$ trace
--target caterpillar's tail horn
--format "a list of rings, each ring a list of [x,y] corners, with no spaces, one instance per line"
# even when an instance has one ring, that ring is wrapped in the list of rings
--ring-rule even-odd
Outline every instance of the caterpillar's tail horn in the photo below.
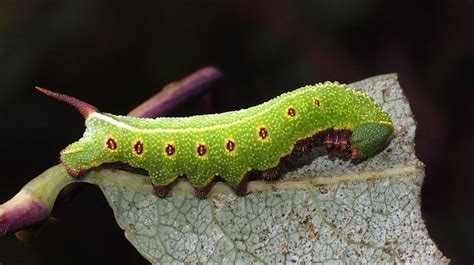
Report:
[[[98,112],[98,109],[94,106],[90,104],[73,97],[59,93],[55,92],[42,88],[38,86],[35,86],[36,89],[43,93],[60,101],[62,101],[74,107],[87,119],[89,115],[93,113]]]

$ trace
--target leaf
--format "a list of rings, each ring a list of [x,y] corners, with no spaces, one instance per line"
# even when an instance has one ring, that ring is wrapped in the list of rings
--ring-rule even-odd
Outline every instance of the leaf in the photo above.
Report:
[[[174,188],[172,197],[161,199],[152,194],[152,187],[147,177],[117,170],[97,170],[90,173],[85,180],[100,186],[114,212],[119,226],[125,230],[125,235],[143,256],[153,263],[176,262],[214,262],[218,263],[239,262],[272,262],[409,262],[448,263],[428,234],[420,213],[420,190],[424,176],[424,165],[416,158],[414,147],[415,122],[407,101],[399,85],[395,73],[371,78],[350,85],[366,92],[390,112],[396,127],[396,136],[386,150],[376,156],[356,165],[348,161],[332,160],[325,156],[318,156],[311,163],[285,175],[282,180],[273,182],[255,181],[250,183],[251,194],[244,197],[236,197],[224,183],[218,183],[206,201],[192,197],[192,189],[188,182],[182,181]]]

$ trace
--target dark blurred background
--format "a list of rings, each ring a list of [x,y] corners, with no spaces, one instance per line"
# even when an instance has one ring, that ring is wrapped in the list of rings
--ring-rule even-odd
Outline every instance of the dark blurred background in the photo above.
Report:
[[[0,190],[0,203],[8,200],[28,181],[58,162],[58,151],[81,136],[84,128],[83,119],[75,110],[38,93],[33,87],[38,85],[81,98],[108,112],[124,114],[169,82],[179,79],[201,67],[214,64],[224,72],[225,79],[220,88],[226,90],[218,99],[219,111],[234,110],[260,103],[286,91],[325,80],[336,80],[347,83],[384,73],[397,73],[418,122],[416,145],[418,157],[426,164],[426,177],[422,192],[422,211],[430,234],[445,255],[457,263],[474,262],[474,182],[473,135],[474,1],[382,1],[370,0],[348,1],[289,1],[277,0],[255,1],[126,1],[112,0],[100,1],[0,0],[0,112],[2,148]],[[58,224],[46,227],[31,244],[20,243],[12,236],[0,240],[0,261],[2,265],[23,264],[148,264],[127,241],[116,224],[111,211],[98,187],[88,186],[66,204],[55,207],[53,215],[61,220]],[[177,109],[172,115],[191,115],[205,112],[198,98]]]

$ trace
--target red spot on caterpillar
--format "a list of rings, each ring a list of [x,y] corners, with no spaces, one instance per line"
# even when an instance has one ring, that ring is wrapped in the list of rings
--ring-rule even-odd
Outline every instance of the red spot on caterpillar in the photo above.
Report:
[[[315,99],[314,103],[318,108],[320,105],[320,101],[317,99]]]
[[[143,142],[139,140],[139,141],[136,142],[134,146],[134,150],[137,155],[141,155],[143,152],[144,151],[144,147]]]
[[[202,144],[200,144],[197,148],[197,152],[199,156],[204,156],[207,152],[206,146]]]
[[[293,117],[297,116],[296,115],[296,110],[293,108],[289,108],[287,111],[288,116]]]
[[[117,141],[116,143],[115,139],[111,138],[109,138],[106,142],[107,147],[112,150],[116,150],[117,148]]]
[[[232,140],[228,140],[227,144],[226,145],[227,150],[230,152],[234,151],[235,149],[235,144]]]
[[[167,155],[170,156],[174,155],[175,153],[175,148],[172,144],[168,144],[166,148],[165,149]]]
[[[261,129],[260,127],[259,135],[262,139],[266,139],[268,136],[268,130],[266,128],[262,127]]]

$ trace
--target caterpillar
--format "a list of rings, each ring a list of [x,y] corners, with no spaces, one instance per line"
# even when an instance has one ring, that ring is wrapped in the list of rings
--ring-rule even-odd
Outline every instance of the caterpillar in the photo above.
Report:
[[[394,132],[394,126],[389,115],[371,98],[363,93],[336,82],[326,82],[300,88],[283,94],[262,104],[241,110],[215,114],[176,118],[161,117],[153,119],[122,116],[101,112],[94,106],[73,97],[36,87],[42,93],[69,104],[76,108],[85,118],[86,129],[82,138],[68,146],[60,152],[60,159],[69,174],[74,177],[81,177],[88,170],[107,163],[119,162],[148,172],[156,195],[160,197],[168,196],[170,189],[179,177],[186,177],[193,186],[197,197],[206,197],[212,186],[219,177],[239,195],[245,194],[249,176],[258,175],[267,180],[273,180],[280,176],[286,162],[306,153],[312,146],[323,145],[329,153],[336,153],[348,159],[359,160],[372,156],[383,150],[389,143]]]

